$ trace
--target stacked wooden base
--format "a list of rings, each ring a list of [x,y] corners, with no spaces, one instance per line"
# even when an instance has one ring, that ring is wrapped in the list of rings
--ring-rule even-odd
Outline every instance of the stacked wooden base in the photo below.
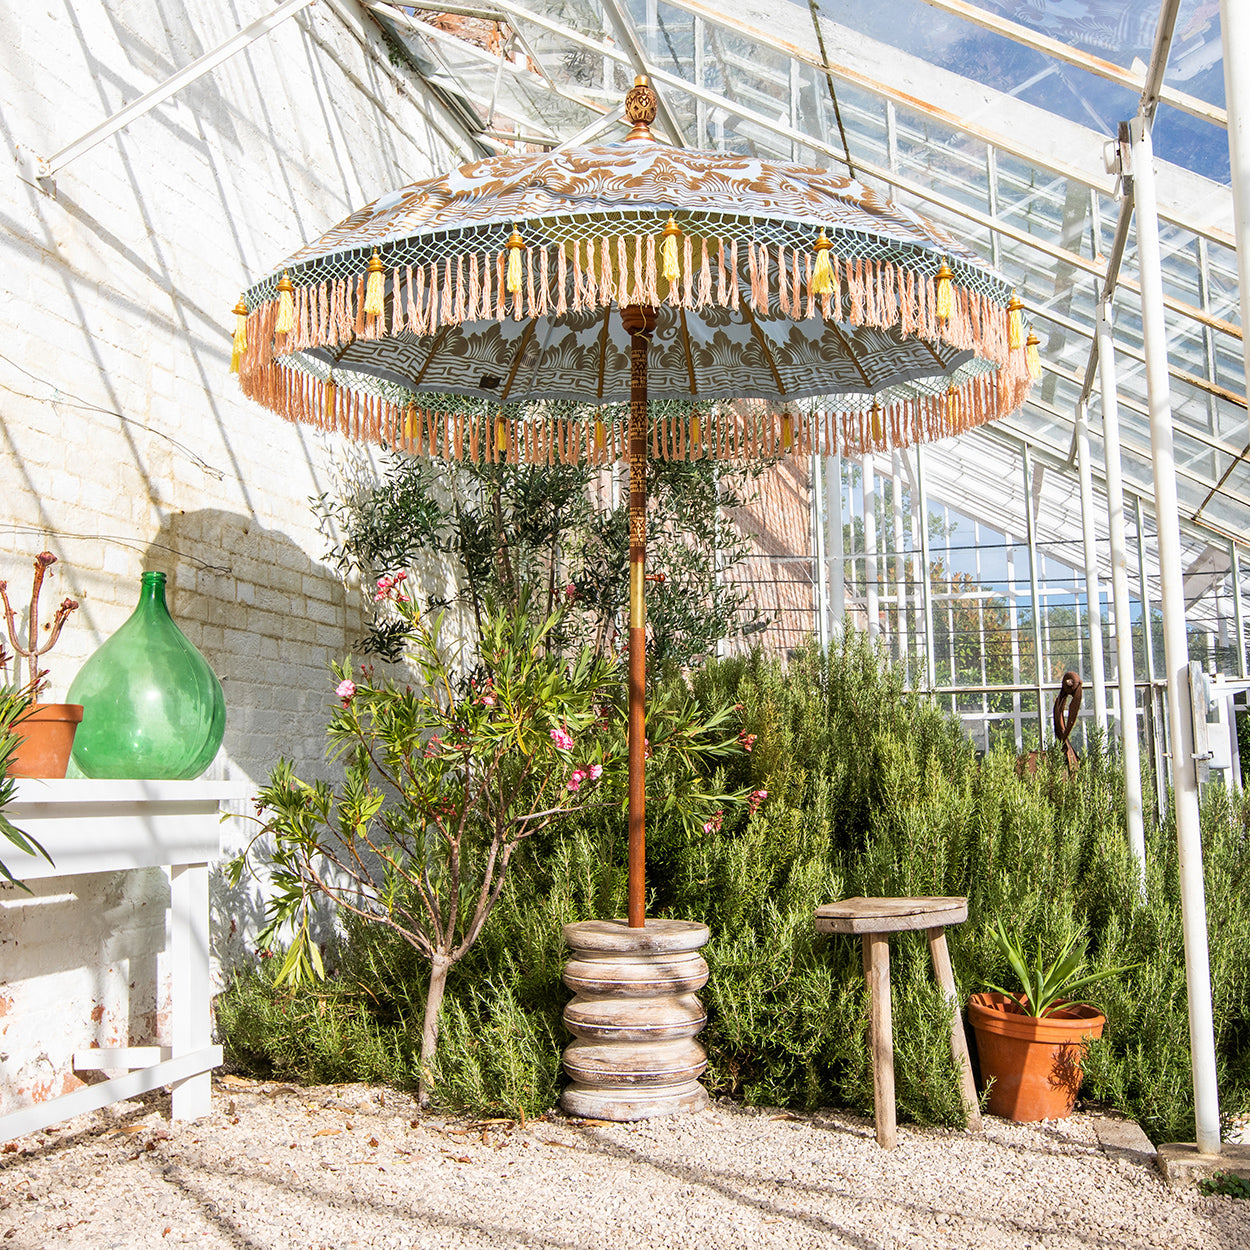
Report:
[[[564,926],[564,938],[574,954],[564,971],[564,983],[577,994],[564,1011],[564,1023],[576,1039],[564,1051],[563,1064],[572,1082],[563,1093],[562,1106],[568,1114],[623,1122],[701,1109],[709,1099],[698,1078],[706,1067],[706,1053],[694,1039],[708,1018],[696,993],[708,982],[708,966],[698,952],[711,936],[705,924],[648,918],[643,928],[630,929],[623,920],[581,922]]]

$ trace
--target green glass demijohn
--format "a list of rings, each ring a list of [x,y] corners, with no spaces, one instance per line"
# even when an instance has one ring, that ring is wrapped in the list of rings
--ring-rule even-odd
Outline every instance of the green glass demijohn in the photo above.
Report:
[[[138,606],[128,620],[90,657],[71,684],[67,701],[84,705],[84,717],[74,741],[73,760],[79,771],[87,778],[191,779],[200,775],[214,758],[225,731],[225,701],[221,684],[207,662],[172,620],[166,602],[164,572],[143,572]]]

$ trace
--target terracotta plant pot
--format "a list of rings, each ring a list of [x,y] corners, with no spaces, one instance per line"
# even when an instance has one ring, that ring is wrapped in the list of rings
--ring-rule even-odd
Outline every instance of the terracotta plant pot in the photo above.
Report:
[[[976,1037],[983,1083],[990,1083],[989,1112],[1022,1123],[1070,1116],[1082,1077],[1081,1065],[1088,1040],[1100,1037],[1106,1018],[1086,1004],[1066,1003],[1050,1015],[1040,1018],[1025,1015],[1017,1000],[1000,993],[975,993],[969,1001],[968,1016]]]
[[[83,718],[83,706],[79,704],[54,704],[38,703],[15,725],[14,731],[21,739],[9,770],[9,776],[48,779],[65,777],[76,730]]]

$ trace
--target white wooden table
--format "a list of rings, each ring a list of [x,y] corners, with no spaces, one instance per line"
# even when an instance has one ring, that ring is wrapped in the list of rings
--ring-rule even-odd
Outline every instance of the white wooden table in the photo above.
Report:
[[[24,854],[6,841],[0,843],[0,856],[19,881],[167,866],[171,877],[170,986],[171,1047],[86,1048],[73,1054],[77,1071],[129,1070],[127,1074],[0,1116],[0,1141],[34,1132],[49,1125],[167,1085],[173,1087],[173,1118],[192,1120],[210,1112],[210,1073],[222,1060],[222,1047],[211,1044],[208,865],[221,855],[221,804],[250,796],[250,788],[239,782],[122,780],[30,780],[19,781],[15,798],[5,811],[11,822],[43,844],[55,863]]]

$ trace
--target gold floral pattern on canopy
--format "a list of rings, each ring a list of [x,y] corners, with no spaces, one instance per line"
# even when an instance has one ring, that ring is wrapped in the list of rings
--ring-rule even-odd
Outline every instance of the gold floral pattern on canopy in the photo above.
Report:
[[[623,454],[614,438],[590,433],[590,419],[565,424],[551,437],[526,423],[550,421],[544,414],[517,420],[520,409],[548,399],[614,406],[630,396],[629,342],[618,311],[629,304],[651,304],[660,313],[649,364],[649,396],[704,407],[657,454],[739,456],[765,445],[855,451],[901,446],[973,427],[1019,407],[1032,383],[1008,285],[942,229],[857,182],[819,170],[738,155],[673,149],[651,141],[482,160],[384,195],[307,245],[245,293],[239,368],[244,392],[289,417],[432,455],[600,459]],[[706,407],[743,400],[720,421],[739,432],[722,438]],[[493,406],[496,418],[474,417],[453,395]]]

